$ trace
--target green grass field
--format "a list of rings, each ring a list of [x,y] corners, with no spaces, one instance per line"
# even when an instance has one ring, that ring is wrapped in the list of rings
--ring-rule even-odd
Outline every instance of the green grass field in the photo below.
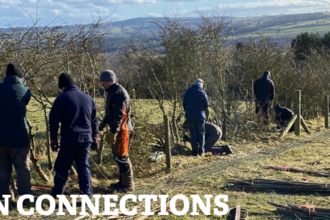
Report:
[[[328,208],[330,204],[327,195],[287,192],[280,192],[271,190],[250,192],[243,190],[228,190],[226,186],[229,179],[272,179],[293,181],[304,181],[327,184],[329,179],[322,177],[317,177],[306,174],[295,173],[265,169],[266,164],[317,171],[327,171],[329,167],[329,153],[327,144],[330,138],[323,125],[323,118],[306,122],[313,133],[309,135],[303,132],[301,137],[297,137],[293,134],[288,134],[282,142],[278,138],[280,133],[274,129],[274,124],[263,128],[263,132],[256,136],[253,141],[242,139],[228,142],[234,150],[234,154],[226,156],[212,155],[196,158],[189,156],[190,144],[181,143],[187,153],[183,155],[172,155],[172,169],[170,173],[166,172],[165,161],[165,155],[160,162],[147,162],[148,170],[135,176],[136,189],[135,194],[139,195],[146,194],[167,194],[171,196],[178,194],[185,194],[189,199],[189,195],[203,195],[210,194],[214,196],[224,194],[229,196],[228,204],[230,208],[234,207],[238,204],[249,212],[249,219],[294,219],[287,216],[281,217],[276,211],[275,207],[268,205],[267,200],[284,205],[291,204],[298,205],[313,204],[318,207]],[[91,152],[91,165],[94,194],[106,194],[108,185],[118,179],[117,168],[110,155],[110,149],[105,147],[104,164],[97,166],[94,162],[97,156],[95,152]],[[137,116],[135,120],[141,120],[146,117],[151,127],[163,122],[162,115],[155,100],[132,100],[133,110]],[[33,100],[28,107],[28,117],[33,125],[38,125],[40,134],[45,132],[44,117],[37,104]],[[212,212],[210,216],[192,216],[188,214],[183,216],[169,215],[166,219],[220,219]],[[77,177],[72,177],[67,184],[67,190],[72,194],[79,194]],[[42,183],[31,165],[32,185],[52,187],[52,181],[48,183]],[[48,162],[44,152],[39,152],[39,162],[45,172],[50,176],[53,171],[47,171]],[[17,219],[21,217],[13,204],[9,217],[2,216],[2,219]],[[38,147],[45,150],[45,135],[36,135]],[[36,195],[47,194],[49,190],[35,191]],[[102,110],[102,99],[97,99],[98,107]],[[140,202],[138,206],[140,213],[144,206]],[[155,215],[152,219],[164,219],[164,217]],[[56,159],[56,154],[52,154],[52,161]],[[154,202],[152,207],[157,207],[158,203]],[[169,110],[168,102],[165,111]],[[178,208],[183,204],[177,203]],[[135,219],[141,218],[140,214]],[[226,215],[219,218],[225,219]],[[139,129],[137,129],[137,135],[139,135]],[[324,135],[320,139],[320,133]],[[213,210],[215,205],[211,204]]]
[[[284,36],[288,35],[290,36],[299,34],[303,32],[316,33],[321,33],[329,31],[329,26],[330,22],[329,19],[318,19],[320,20],[315,20],[309,21],[299,22],[283,24],[273,26],[269,26],[261,29],[257,31],[247,33],[239,36],[240,37],[248,37],[255,34],[261,34],[265,36],[274,36],[272,35],[280,36]],[[259,22],[248,22],[249,26],[251,27],[255,26]]]

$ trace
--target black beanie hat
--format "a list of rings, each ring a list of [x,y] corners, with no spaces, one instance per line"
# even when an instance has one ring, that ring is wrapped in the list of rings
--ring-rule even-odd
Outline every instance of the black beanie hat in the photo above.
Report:
[[[12,64],[11,63],[7,65],[6,74],[6,76],[16,76],[20,78],[23,78],[24,76],[23,72],[22,72],[16,67]]]
[[[58,85],[60,89],[69,85],[73,84],[73,80],[70,75],[66,73],[63,73],[58,77],[59,81]]]

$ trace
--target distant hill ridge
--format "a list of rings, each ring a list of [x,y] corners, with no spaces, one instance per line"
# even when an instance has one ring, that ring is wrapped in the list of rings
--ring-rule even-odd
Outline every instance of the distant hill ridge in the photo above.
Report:
[[[273,36],[276,43],[283,46],[285,45],[298,34],[304,32],[319,32],[321,35],[330,30],[330,12],[325,12],[321,13],[293,14],[287,15],[265,16],[241,17],[225,18],[232,20],[234,28],[233,36],[234,42],[241,41],[246,42],[249,36],[254,36],[261,34],[268,36]],[[106,33],[106,40],[111,42],[112,46],[107,51],[112,51],[119,46],[128,42],[133,33],[139,30],[139,32],[135,37],[138,39],[146,39],[150,36],[150,31],[157,33],[160,29],[153,22],[163,23],[166,22],[166,18],[162,17],[143,17],[139,18],[135,18],[119,21],[107,22],[101,25],[98,30],[102,33]],[[203,22],[201,18],[187,17],[181,17],[179,18],[170,18],[184,23],[191,24],[193,28],[196,24]],[[63,26],[62,32],[70,29],[75,30],[74,24],[69,26]],[[0,31],[7,32],[10,30],[3,27]]]

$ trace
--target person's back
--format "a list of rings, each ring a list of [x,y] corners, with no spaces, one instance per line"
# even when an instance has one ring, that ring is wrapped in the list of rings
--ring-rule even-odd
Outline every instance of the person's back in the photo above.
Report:
[[[219,140],[222,135],[222,131],[221,131],[220,127],[217,126],[217,125],[210,123],[206,122],[205,125],[205,141],[208,142],[206,141],[212,137],[218,137],[217,140]]]
[[[17,175],[17,183],[18,193],[21,195],[28,194],[32,194],[30,180],[30,158],[29,154],[30,150],[30,143],[27,128],[26,113],[26,109],[31,97],[31,92],[24,84],[24,74],[12,64],[8,64],[6,72],[6,76],[3,83],[0,83],[0,161],[0,196],[3,194],[13,194],[13,190],[11,178],[12,176],[12,166],[14,165]]]
[[[254,92],[256,99],[260,101],[264,101],[269,100],[267,101],[273,100],[275,94],[274,85],[273,81],[270,78],[270,73],[269,71],[265,71],[263,77],[260,78],[255,81],[254,86]]]
[[[183,106],[185,113],[185,117],[188,123],[191,138],[192,152],[193,156],[197,156],[198,154],[202,156],[204,155],[205,125],[206,114],[205,113],[209,105],[207,96],[203,88],[203,80],[199,79],[196,79],[193,85],[185,92],[183,100]]]
[[[61,128],[61,144],[78,143],[90,142],[91,143],[93,142],[92,137],[92,123],[91,119],[96,117],[91,115],[96,113],[93,111],[93,107],[96,108],[95,104],[93,100],[90,96],[79,90],[79,89],[76,85],[72,84],[73,85],[66,86],[65,90],[62,94],[58,96],[54,103],[54,107],[58,109],[61,114],[60,116]],[[59,120],[56,118],[50,117],[50,123],[54,125],[51,120]],[[51,115],[56,117],[60,115]]]
[[[59,151],[55,162],[54,169],[55,173],[54,180],[54,186],[51,193],[53,197],[63,194],[66,183],[71,166],[74,160],[76,165],[79,178],[79,182],[80,192],[91,197],[92,193],[91,179],[89,165],[89,152],[91,148],[97,151],[97,146],[96,142],[98,138],[98,120],[96,114],[96,106],[94,100],[88,95],[79,90],[79,88],[74,84],[70,74],[62,73],[59,77],[59,88],[62,92],[62,94],[58,96],[54,102],[49,115],[51,146],[53,152]],[[57,134],[59,128],[59,124],[61,124],[61,137],[60,146],[59,148]]]
[[[184,96],[184,100],[183,105],[185,112],[185,116],[188,121],[204,121],[206,118],[205,111],[208,107],[208,101],[207,96],[205,92],[201,86],[194,84],[187,90]]]
[[[276,123],[277,123],[282,127],[288,126],[287,125],[289,121],[290,121],[294,114],[291,110],[285,107],[283,107],[278,104],[274,106],[275,115],[275,119]],[[294,129],[293,126],[290,130],[291,131],[295,130]]]
[[[30,90],[25,86],[20,78],[15,76],[6,76],[3,83],[0,83],[0,142],[0,146],[5,147],[29,147],[29,140],[26,125],[26,106],[29,102],[31,95]]]

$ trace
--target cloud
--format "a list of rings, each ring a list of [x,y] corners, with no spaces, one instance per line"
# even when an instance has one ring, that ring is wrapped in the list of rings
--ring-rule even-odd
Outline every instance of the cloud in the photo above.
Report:
[[[174,2],[178,3],[187,2],[196,2],[207,1],[209,0],[163,0],[166,2]]]
[[[182,2],[170,2],[174,5],[184,6],[183,5],[185,4]]]
[[[153,17],[164,17],[164,15],[159,13],[148,13],[148,16]]]
[[[154,0],[131,0],[127,1],[123,1],[129,4],[131,3],[142,4],[154,4],[158,1]]]
[[[211,13],[217,10],[224,15],[231,16],[245,16],[268,15],[282,14],[305,13],[321,11],[330,11],[330,0],[220,0],[128,0],[39,0],[0,0],[0,26],[3,20],[12,21],[17,25],[31,25],[30,19],[26,19],[27,13],[18,6],[21,5],[29,13],[33,16],[36,14],[36,2],[38,2],[38,11],[41,21],[46,24],[58,16],[67,23],[72,24],[79,22],[89,22],[93,20],[93,15],[104,17],[114,13],[115,8],[117,14],[121,14],[121,18],[131,18],[145,16],[153,16],[157,17],[165,15],[168,16],[197,16],[196,11],[207,13]]]
[[[2,4],[11,5],[16,5],[21,4],[21,1],[19,0],[0,0],[1,5]],[[0,6],[0,7],[1,8],[3,5]]]
[[[57,16],[61,15],[62,14],[62,10],[57,9],[53,9],[52,12]]]

